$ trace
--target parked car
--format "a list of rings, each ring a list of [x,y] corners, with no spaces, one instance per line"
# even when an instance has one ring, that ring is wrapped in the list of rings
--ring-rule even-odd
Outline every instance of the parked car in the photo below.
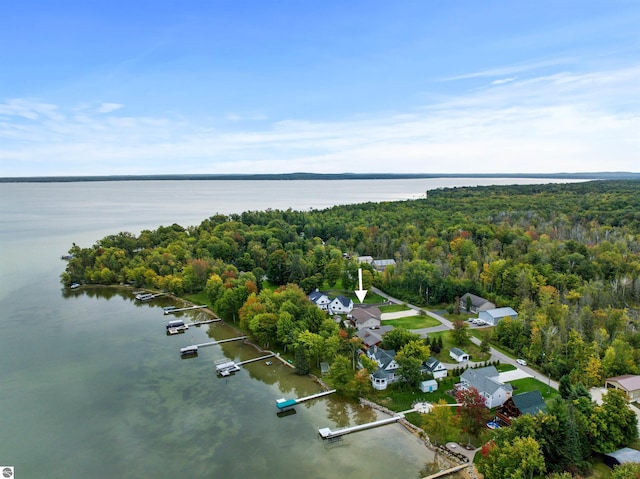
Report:
[[[516,361],[519,365],[524,366],[528,365],[527,364],[527,362],[523,359],[517,359]]]

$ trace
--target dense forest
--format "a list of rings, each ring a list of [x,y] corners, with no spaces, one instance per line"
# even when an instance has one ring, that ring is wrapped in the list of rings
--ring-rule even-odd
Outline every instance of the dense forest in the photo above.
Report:
[[[169,291],[179,295],[205,291],[219,316],[232,321],[241,321],[262,343],[283,348],[297,348],[304,342],[309,360],[330,359],[316,343],[336,333],[316,312],[303,305],[304,294],[318,288],[355,289],[358,267],[362,267],[366,288],[372,284],[395,296],[418,305],[451,305],[466,292],[476,293],[502,306],[511,306],[519,312],[518,320],[503,320],[494,330],[494,342],[537,365],[554,378],[570,375],[573,384],[600,385],[605,377],[628,373],[639,373],[640,341],[638,306],[640,302],[640,180],[521,186],[497,186],[433,190],[420,200],[349,205],[309,211],[280,210],[250,211],[239,214],[212,216],[196,226],[186,228],[176,224],[134,234],[123,232],[105,237],[91,247],[73,246],[69,252],[73,257],[62,275],[63,284],[126,284]],[[367,265],[359,265],[355,258],[361,254],[397,262],[380,274]],[[332,352],[352,349],[347,339],[329,348]],[[290,285],[277,290],[263,288],[266,279],[270,285]]]

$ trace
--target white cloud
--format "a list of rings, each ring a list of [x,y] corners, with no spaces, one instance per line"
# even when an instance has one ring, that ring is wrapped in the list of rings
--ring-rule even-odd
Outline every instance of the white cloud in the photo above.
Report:
[[[124,105],[116,103],[102,103],[96,110],[97,113],[109,113],[120,109],[124,107]]]
[[[491,82],[491,85],[499,85],[511,82],[516,80],[518,78],[516,77],[510,77],[508,78],[498,79]]]
[[[224,130],[197,117],[189,120],[167,117],[104,116],[88,109],[81,111],[69,109],[65,115],[55,105],[15,99],[0,106],[0,176],[18,176],[58,174],[225,173],[271,173],[301,171],[324,172],[451,172],[460,173],[588,171],[619,170],[638,171],[638,152],[640,148],[640,88],[636,80],[640,75],[640,67],[586,74],[562,73],[520,80],[514,78],[409,112],[321,122],[309,120],[282,120],[249,130],[231,119]],[[28,122],[13,120],[26,117]]]

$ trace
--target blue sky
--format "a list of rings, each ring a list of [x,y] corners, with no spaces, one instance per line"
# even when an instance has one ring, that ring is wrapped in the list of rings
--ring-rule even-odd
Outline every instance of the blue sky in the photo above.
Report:
[[[216,173],[353,172],[468,173],[594,171],[640,171],[640,2],[632,0],[372,1],[229,0],[189,1],[34,1],[0,3],[0,176]]]

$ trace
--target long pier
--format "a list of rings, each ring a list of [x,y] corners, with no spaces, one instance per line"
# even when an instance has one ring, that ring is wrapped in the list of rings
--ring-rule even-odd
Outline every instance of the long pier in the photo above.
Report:
[[[179,312],[187,311],[192,310],[205,308],[208,306],[206,305],[199,305],[197,306],[193,306],[181,308],[178,308],[164,309],[163,315],[173,314]]]
[[[182,354],[187,351],[196,353],[199,348],[211,346],[220,344],[228,342],[242,340],[248,338],[245,336],[239,336],[241,337],[232,338],[204,343],[189,346],[180,349],[180,353]]]
[[[464,464],[462,465],[454,466],[454,467],[444,470],[440,471],[437,473],[432,474],[421,479],[434,479],[446,476],[447,475],[452,474],[461,470],[467,467],[471,467],[471,464]]]
[[[274,355],[276,354],[272,353],[267,355],[251,359],[246,360],[236,363],[235,364],[239,366],[242,365],[270,358],[276,356]]]
[[[276,400],[276,406],[280,411],[285,410],[303,402],[311,400],[331,394],[337,391],[334,389],[327,391],[323,391],[319,393],[301,398],[287,400],[283,398]]]
[[[411,409],[406,411],[400,412],[394,416],[364,424],[349,427],[333,431],[329,428],[320,428],[318,431],[322,439],[332,439],[353,433],[378,427],[394,423],[404,418],[406,413],[415,412],[415,409]]]

